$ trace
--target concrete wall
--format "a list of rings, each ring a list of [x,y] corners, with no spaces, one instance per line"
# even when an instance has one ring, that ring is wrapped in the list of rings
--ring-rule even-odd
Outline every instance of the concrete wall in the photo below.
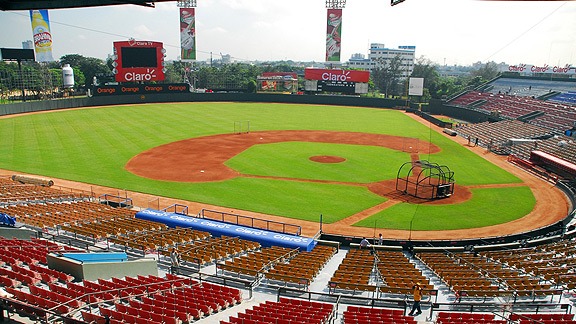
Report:
[[[26,240],[30,240],[31,237],[37,237],[37,232],[32,230],[19,228],[5,227],[0,227],[0,237],[3,237],[9,239],[15,238],[18,239]]]
[[[495,119],[489,115],[475,110],[451,106],[446,104],[441,100],[436,99],[435,101],[434,98],[426,108],[423,107],[423,111],[433,115],[443,115],[448,116],[452,118],[461,120],[473,123],[478,123],[486,121],[496,121],[500,119]]]

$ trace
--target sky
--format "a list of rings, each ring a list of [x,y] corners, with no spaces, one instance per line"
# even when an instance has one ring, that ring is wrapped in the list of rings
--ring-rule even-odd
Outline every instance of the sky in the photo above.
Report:
[[[389,0],[348,0],[343,11],[341,61],[345,62],[355,53],[368,54],[370,43],[380,43],[391,49],[406,45],[416,46],[416,57],[423,57],[441,65],[468,65],[478,62],[504,62],[509,64],[560,65],[576,65],[576,1],[490,1],[468,0],[409,0],[392,7]],[[236,61],[272,61],[283,60],[323,62],[325,53],[326,21],[325,0],[311,0],[271,1],[267,0],[197,0],[196,21],[198,60],[219,59],[221,54],[228,54]],[[64,55],[74,54],[105,59],[112,51],[112,42],[133,39],[163,42],[168,60],[177,60],[180,54],[179,17],[176,2],[163,2],[153,8],[131,5],[124,5],[92,8],[58,9],[49,11],[53,41],[53,57],[57,59]],[[20,48],[23,41],[32,39],[32,30],[28,11],[0,11],[0,48]]]

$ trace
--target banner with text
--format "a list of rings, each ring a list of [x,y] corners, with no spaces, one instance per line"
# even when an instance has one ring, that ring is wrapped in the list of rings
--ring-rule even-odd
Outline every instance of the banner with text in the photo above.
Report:
[[[342,9],[327,9],[327,23],[326,46],[326,62],[340,62],[341,54],[341,42],[342,20]]]
[[[180,8],[180,30],[181,52],[181,60],[196,60],[196,50],[195,27],[195,8]]]
[[[30,10],[29,13],[33,32],[33,36],[34,44],[36,55],[36,61],[41,62],[50,62],[54,61],[52,54],[52,47],[53,43],[50,28],[49,16],[47,10]]]
[[[350,70],[330,69],[326,69],[306,68],[304,74],[305,79],[308,80],[336,81],[345,82],[358,82],[365,83],[369,82],[370,75],[370,71]]]
[[[559,65],[552,65],[544,64],[540,66],[536,65],[524,64],[520,64],[516,65],[511,65],[501,68],[501,72],[516,72],[524,74],[534,73],[555,74],[569,74],[571,75],[576,74],[576,67],[567,64],[563,66]]]
[[[93,93],[94,96],[130,95],[164,94],[169,93],[190,93],[190,85],[182,83],[184,84],[151,84],[147,85],[141,84],[108,85],[95,87]]]

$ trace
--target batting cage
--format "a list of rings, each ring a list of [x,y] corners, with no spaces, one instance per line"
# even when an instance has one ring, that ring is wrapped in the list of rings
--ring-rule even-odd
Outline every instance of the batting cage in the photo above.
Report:
[[[396,182],[396,190],[400,191],[404,193],[418,198],[431,200],[450,197],[454,192],[454,172],[450,170],[447,166],[441,165],[423,160],[405,162],[398,170]]]

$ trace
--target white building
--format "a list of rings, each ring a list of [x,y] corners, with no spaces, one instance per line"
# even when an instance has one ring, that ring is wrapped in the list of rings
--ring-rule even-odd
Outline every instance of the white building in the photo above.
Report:
[[[22,48],[25,49],[34,49],[34,45],[32,41],[31,40],[27,40],[22,42]]]
[[[370,46],[370,50],[368,58],[366,58],[361,54],[353,54],[347,64],[349,68],[354,68],[368,70],[390,64],[390,61],[397,56],[399,56],[401,60],[401,69],[403,77],[409,77],[413,71],[415,58],[415,46],[399,46],[398,49],[390,49],[385,47],[384,44],[376,43],[372,43]]]

